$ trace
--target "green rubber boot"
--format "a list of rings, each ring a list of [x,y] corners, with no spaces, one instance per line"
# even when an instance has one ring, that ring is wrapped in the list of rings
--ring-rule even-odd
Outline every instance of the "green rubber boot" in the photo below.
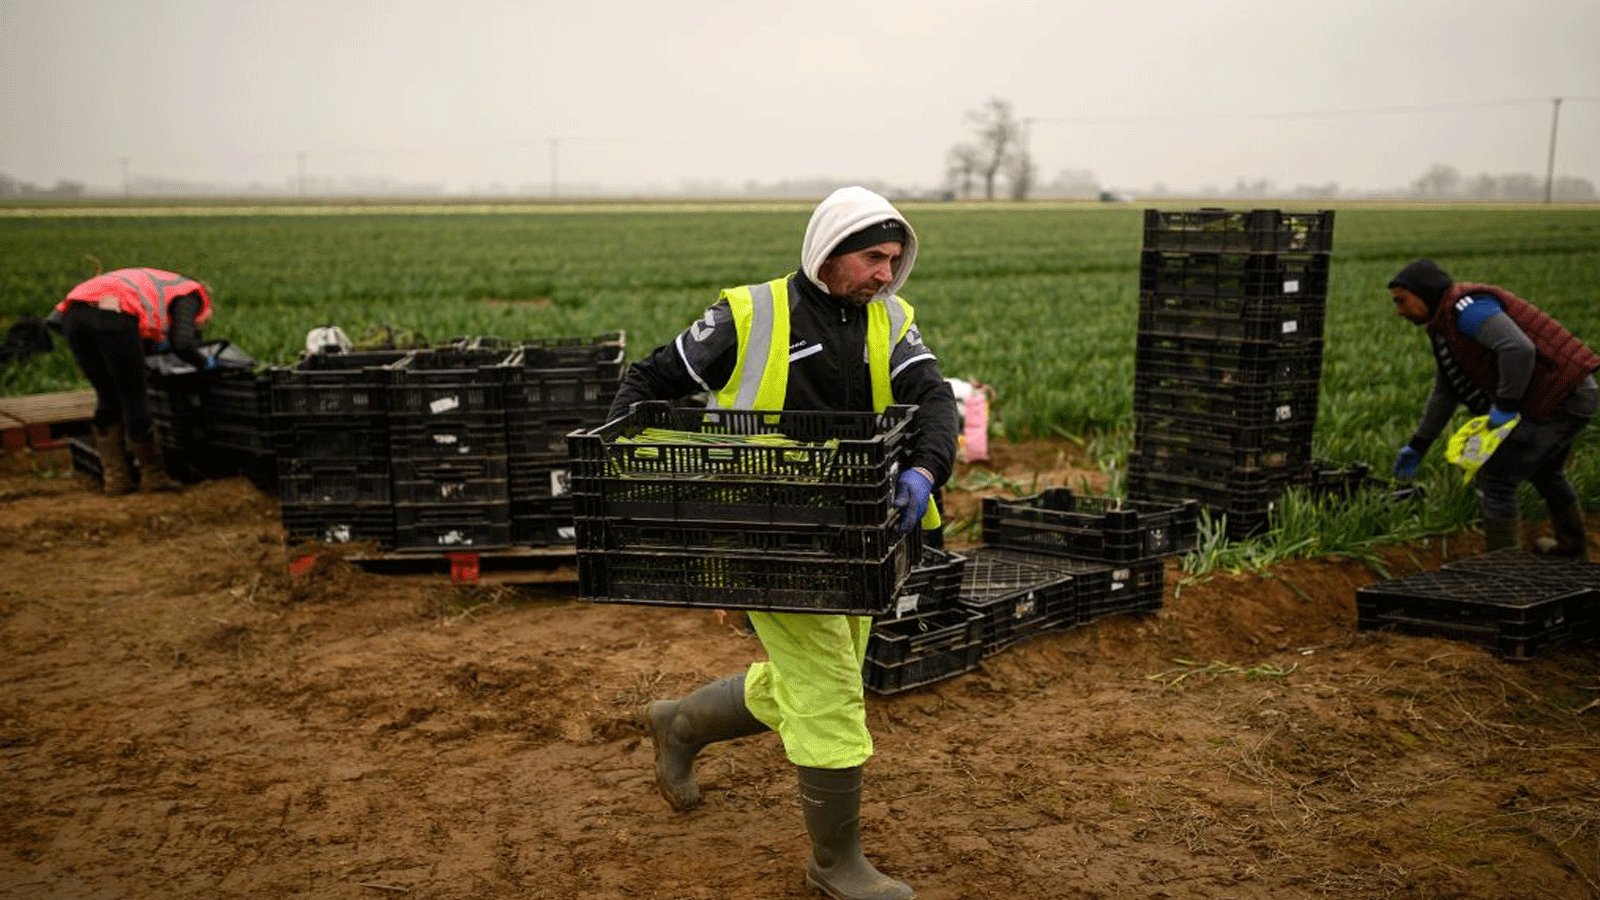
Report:
[[[640,712],[641,723],[649,730],[655,749],[655,772],[657,788],[674,810],[685,811],[697,805],[702,797],[692,769],[696,756],[708,744],[767,731],[768,727],[749,712],[744,701],[745,674],[741,673],[707,684],[681,700],[653,701]]]
[[[862,768],[830,769],[799,767],[800,796],[806,825],[814,848],[807,865],[806,883],[834,900],[913,900],[915,893],[908,885],[882,874],[862,854],[859,816]]]

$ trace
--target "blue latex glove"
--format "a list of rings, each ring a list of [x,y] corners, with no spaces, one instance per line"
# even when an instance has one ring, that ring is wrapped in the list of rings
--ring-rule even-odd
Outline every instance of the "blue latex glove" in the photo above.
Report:
[[[1517,414],[1503,411],[1497,406],[1493,406],[1488,414],[1488,425],[1490,429],[1496,429],[1517,417]]]
[[[219,363],[217,357],[214,355],[207,355],[204,370],[212,370],[217,368]]]
[[[1408,445],[1400,450],[1393,468],[1393,474],[1404,479],[1409,479],[1415,476],[1422,460],[1422,455]]]
[[[903,533],[908,533],[917,528],[926,512],[933,488],[932,480],[919,469],[910,469],[899,475],[894,503],[900,511],[899,531]]]

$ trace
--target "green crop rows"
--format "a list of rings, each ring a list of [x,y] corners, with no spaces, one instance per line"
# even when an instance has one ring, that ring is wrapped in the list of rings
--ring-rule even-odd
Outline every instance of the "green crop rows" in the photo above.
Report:
[[[468,334],[511,338],[571,336],[626,330],[632,358],[669,339],[714,300],[718,288],[769,278],[796,267],[808,206],[526,207],[234,211],[204,207],[173,215],[131,208],[109,211],[0,209],[0,321],[44,314],[72,285],[102,269],[146,264],[190,274],[210,284],[218,307],[207,338],[228,338],[267,364],[292,362],[310,328],[335,323],[358,340],[386,329],[428,343]],[[1001,437],[1063,436],[1085,441],[1110,468],[1130,445],[1142,211],[1127,208],[910,204],[904,208],[923,242],[916,269],[905,291],[947,375],[983,381],[995,388],[994,428]],[[1420,254],[1435,258],[1460,279],[1496,282],[1537,303],[1590,343],[1600,345],[1600,209],[1371,208],[1337,210],[1314,455],[1333,462],[1366,462],[1383,471],[1412,429],[1431,382],[1432,366],[1423,331],[1396,318],[1384,283],[1397,268]],[[1442,529],[1471,513],[1471,504],[1436,450],[1425,465],[1423,481],[1438,488],[1408,524],[1382,523],[1385,531]],[[59,340],[57,352],[0,370],[0,391],[10,394],[83,387],[83,382]],[[1600,438],[1591,427],[1578,446],[1571,472],[1587,507],[1600,505]]]

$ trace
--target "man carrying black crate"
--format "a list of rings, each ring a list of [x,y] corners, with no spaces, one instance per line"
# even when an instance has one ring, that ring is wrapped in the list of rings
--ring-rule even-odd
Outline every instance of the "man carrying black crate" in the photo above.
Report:
[[[939,528],[938,509],[929,498],[952,472],[959,424],[954,397],[914,321],[914,309],[896,294],[909,275],[917,254],[917,237],[906,219],[884,198],[859,186],[836,190],[814,210],[805,233],[798,271],[765,283],[723,290],[715,304],[675,339],[629,367],[609,414],[618,419],[638,400],[677,400],[705,392],[714,408],[881,412],[892,404],[914,405],[917,436],[908,468],[898,476],[895,500],[901,530]],[[862,853],[859,817],[863,765],[874,751],[866,720],[862,671],[872,617],[753,611],[748,616],[769,658],[678,700],[652,702],[641,714],[655,744],[657,786],[675,810],[689,809],[701,800],[692,765],[698,752],[710,743],[776,729],[789,759],[797,765],[804,817],[812,843],[806,883],[838,900],[901,900],[915,896],[910,887],[877,871]]]
[[[103,487],[106,494],[123,494],[132,490],[132,475],[125,459],[130,445],[139,466],[140,491],[175,491],[180,486],[167,475],[160,441],[146,397],[145,354],[166,349],[197,369],[215,368],[217,361],[201,351],[200,328],[212,315],[212,303],[205,285],[186,276],[151,268],[124,268],[101,274],[74,287],[55,308],[48,321],[62,332],[74,357],[96,394],[93,428],[102,471]]]
[[[1431,259],[1418,259],[1403,267],[1389,283],[1398,315],[1427,329],[1436,363],[1434,384],[1417,429],[1399,454],[1393,472],[1403,478],[1413,477],[1425,453],[1446,426],[1458,405],[1465,405],[1476,416],[1487,415],[1490,429],[1518,419],[1503,441],[1475,474],[1485,521],[1487,550],[1521,546],[1518,486],[1526,481],[1536,489],[1549,508],[1554,538],[1539,541],[1538,549],[1555,555],[1588,558],[1583,512],[1564,470],[1575,439],[1596,413],[1600,395],[1593,373],[1600,369],[1600,357],[1548,315],[1509,291],[1493,285],[1457,282]]]

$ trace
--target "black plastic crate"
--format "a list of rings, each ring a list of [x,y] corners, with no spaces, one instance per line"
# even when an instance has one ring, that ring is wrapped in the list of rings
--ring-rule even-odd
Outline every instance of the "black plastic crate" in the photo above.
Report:
[[[1255,425],[1241,425],[1231,421],[1190,414],[1135,412],[1135,439],[1133,456],[1155,458],[1161,456],[1188,453],[1207,454],[1215,461],[1215,469],[1294,469],[1311,461],[1315,422],[1306,420]]]
[[[309,354],[290,366],[270,368],[266,373],[271,385],[271,403],[273,413],[344,415],[361,417],[386,416],[388,408],[389,366],[404,358],[409,351],[395,350],[334,354]]]
[[[430,504],[394,503],[395,550],[406,551],[484,550],[503,549],[512,546],[509,502],[502,500],[496,502],[471,502]]]
[[[1136,336],[1135,363],[1135,384],[1176,385],[1200,381],[1223,385],[1260,385],[1283,381],[1318,382],[1322,372],[1323,342],[1319,339],[1291,340],[1257,340],[1158,334],[1143,332]]]
[[[1260,300],[1280,298],[1304,298],[1321,301],[1327,296],[1330,258],[1324,254],[1264,254],[1148,251],[1141,254],[1140,273],[1140,292],[1146,294]],[[1315,325],[1320,332],[1321,323],[1319,319]]]
[[[278,497],[283,505],[357,505],[386,504],[393,500],[389,461],[352,459],[340,462],[310,462],[281,457],[277,458]]]
[[[582,368],[598,365],[616,358],[616,350],[626,348],[626,332],[619,330],[591,336],[563,336],[536,338],[507,338],[491,336],[479,336],[465,337],[456,342],[459,349],[476,350],[486,349],[519,350],[537,348],[551,354],[560,368]]]
[[[391,549],[394,543],[395,527],[392,503],[285,503],[280,506],[281,521],[289,541],[306,540],[330,544],[372,544],[378,549]]]
[[[572,489],[570,460],[564,455],[559,457],[533,458],[512,456],[507,459],[508,471],[507,475],[509,495],[512,500],[548,500],[558,498],[567,498],[569,508]]]
[[[956,607],[966,560],[964,556],[950,551],[924,546],[919,561],[911,570],[895,601],[894,607],[887,614],[893,616],[902,616]]]
[[[910,445],[912,407],[892,406],[882,414],[837,412],[704,410],[653,402],[636,404],[629,414],[595,429],[568,435],[577,515],[592,518],[640,518],[660,521],[846,525],[874,527],[890,519],[895,481]],[[713,444],[652,439],[649,428],[695,433]],[[748,443],[738,437],[764,434],[772,443]]]
[[[1148,249],[1213,251],[1276,252],[1329,252],[1332,248],[1334,214],[1332,210],[1293,212],[1269,209],[1229,210],[1215,207],[1181,211],[1145,210],[1143,246]]]
[[[634,519],[595,519],[576,515],[578,547],[585,550],[629,552],[655,550],[677,553],[716,555],[727,553],[770,553],[794,566],[810,557],[822,563],[837,560],[878,560],[887,557],[906,539],[890,522],[873,527],[844,527],[820,525],[775,525],[763,522],[683,522]]]
[[[1358,629],[1392,629],[1404,633],[1460,640],[1486,646],[1508,659],[1528,659],[1545,647],[1572,639],[1600,635],[1600,588],[1570,583],[1557,584],[1543,578],[1530,578],[1516,568],[1494,561],[1475,567],[1448,567],[1362,587],[1357,590]]]
[[[491,412],[498,414],[502,423],[507,400],[507,386],[519,366],[520,354],[515,351],[497,350],[430,349],[412,351],[386,368],[390,377],[388,403],[391,416],[417,419],[470,417]]]
[[[1538,584],[1559,588],[1578,586],[1600,590],[1600,563],[1581,559],[1534,554],[1517,548],[1506,548],[1446,563],[1442,569],[1479,573],[1490,576],[1509,575]],[[1600,618],[1600,609],[1595,609],[1595,615]]]
[[[509,484],[507,476],[507,463],[505,457],[475,457],[468,456],[437,460],[395,459],[391,461],[393,499],[396,503],[419,504],[445,504],[506,502],[509,498]]]
[[[280,458],[294,460],[342,462],[354,459],[387,460],[390,456],[389,422],[385,415],[349,416],[336,416],[286,413],[274,415],[269,421],[274,451]]]
[[[497,412],[481,412],[472,414],[431,417],[397,414],[390,416],[388,431],[390,456],[396,459],[439,459],[473,457],[503,457],[508,455],[504,413]]]
[[[526,343],[520,347],[520,363],[511,377],[507,400],[508,410],[559,410],[583,407],[608,407],[618,388],[625,368],[625,348],[621,342],[592,344]]]
[[[567,436],[576,431],[588,431],[603,426],[607,421],[608,405],[551,410],[519,411],[509,408],[506,413],[507,451],[509,455],[540,457],[555,454],[565,459],[568,455]]]
[[[1048,566],[996,555],[979,548],[968,553],[958,597],[959,605],[982,615],[984,655],[990,655],[1037,634],[1074,625],[1078,618],[1073,577]]]
[[[1321,340],[1324,336],[1326,313],[1323,299],[1296,296],[1267,300],[1257,300],[1146,292],[1141,294],[1137,333],[1198,338],[1302,343]]]
[[[1278,382],[1263,384],[1219,384],[1197,381],[1163,384],[1138,379],[1135,384],[1133,405],[1136,416],[1174,416],[1233,425],[1237,427],[1284,426],[1315,422],[1319,399],[1318,381]]]
[[[1117,561],[1185,553],[1196,545],[1199,504],[1192,500],[1159,503],[1077,493],[1065,487],[1055,487],[1021,498],[984,497],[982,501],[982,533],[985,544],[1031,551]]]
[[[723,550],[711,556],[701,547],[676,552],[664,549],[612,550],[578,549],[577,558],[581,598],[597,602],[703,608],[862,615],[877,615],[889,610],[921,547],[919,534],[901,535],[882,559],[851,559],[814,554]],[[584,540],[583,518],[578,519],[579,542]]]
[[[203,404],[208,416],[250,422],[263,422],[271,415],[271,381],[265,373],[221,369],[217,377],[206,381],[202,391],[204,398]]]
[[[1218,478],[1234,471],[1265,473],[1290,480],[1302,472],[1310,446],[1220,449],[1180,437],[1172,438],[1144,433],[1137,435],[1135,448],[1130,452],[1130,469],[1136,465],[1142,473],[1160,476]]]
[[[576,526],[569,501],[522,501],[514,499],[510,503],[510,530],[512,544],[516,546],[555,546],[576,545]]]
[[[1114,562],[1040,553],[986,545],[978,552],[993,559],[1020,562],[1047,568],[1073,576],[1075,619],[1063,625],[1086,624],[1107,616],[1126,613],[1140,614],[1158,611],[1163,605],[1165,585],[1165,566],[1161,559],[1153,557],[1123,562]]]
[[[1210,475],[1198,472],[1185,476],[1151,472],[1138,456],[1130,456],[1127,479],[1129,497],[1153,501],[1195,499],[1212,518],[1226,517],[1226,536],[1231,540],[1241,540],[1264,531],[1269,525],[1271,515],[1290,482],[1282,472],[1233,470],[1221,469]]]
[[[866,688],[880,695],[894,694],[976,670],[983,655],[982,615],[966,609],[944,609],[901,618],[880,619],[874,622],[868,642],[862,680]]]

